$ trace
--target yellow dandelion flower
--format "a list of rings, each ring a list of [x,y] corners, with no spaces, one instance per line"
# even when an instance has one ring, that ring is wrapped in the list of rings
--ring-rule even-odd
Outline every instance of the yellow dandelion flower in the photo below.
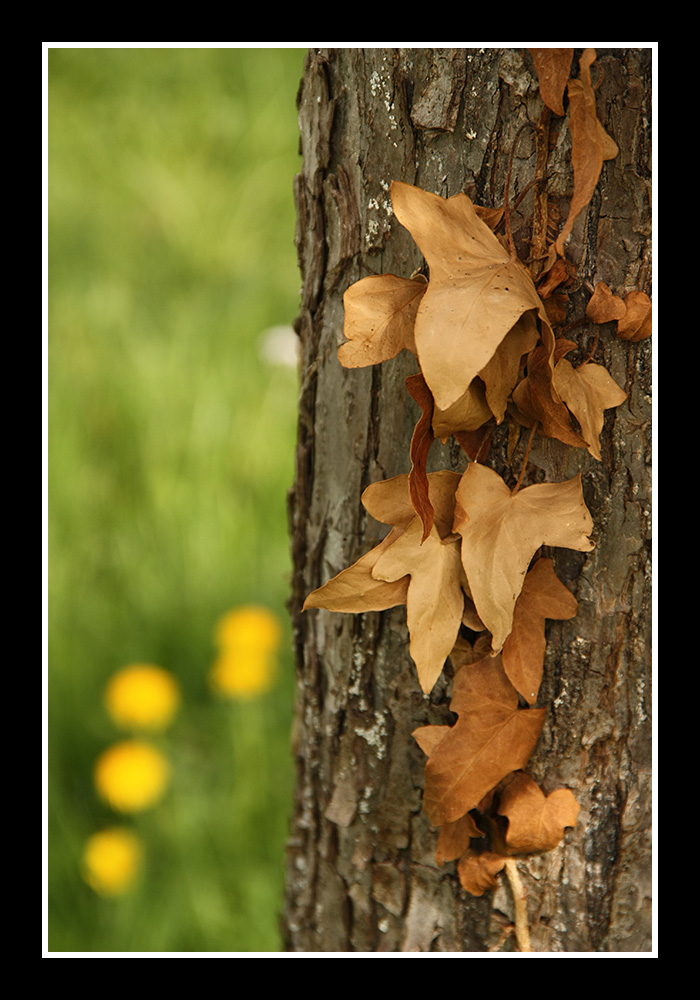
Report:
[[[112,720],[121,728],[156,732],[164,730],[171,722],[179,707],[181,698],[179,686],[173,675],[161,667],[149,664],[129,664],[114,674],[108,683],[105,692],[105,706]]]
[[[83,852],[82,873],[84,880],[99,894],[105,896],[118,896],[128,891],[134,883],[142,863],[143,851],[141,842],[131,831],[113,826],[92,835],[87,841]]]
[[[266,607],[253,605],[235,608],[223,616],[219,621],[216,628],[215,640],[221,650],[232,648],[260,652],[277,653],[281,639],[281,625],[276,615]]]
[[[124,740],[111,746],[100,755],[94,768],[94,781],[98,793],[112,808],[121,812],[137,812],[152,806],[160,800],[164,793],[170,777],[170,766],[163,754],[150,744],[137,740]]]
[[[210,683],[217,692],[228,697],[253,697],[269,690],[273,683],[276,672],[276,658],[264,653],[243,653],[233,650],[224,650],[215,661],[210,672]]]
[[[215,637],[220,652],[211,669],[209,679],[214,690],[225,696],[239,698],[253,697],[263,693],[271,687],[276,674],[278,653],[282,632],[280,622],[273,612],[262,606],[250,605],[234,609],[222,617],[216,626]]]

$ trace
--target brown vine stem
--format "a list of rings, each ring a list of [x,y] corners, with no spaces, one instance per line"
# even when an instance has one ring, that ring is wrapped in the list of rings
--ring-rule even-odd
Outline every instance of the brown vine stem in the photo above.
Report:
[[[521,469],[517,482],[511,492],[511,495],[514,496],[520,487],[527,464],[532,443],[536,429],[538,425],[538,421],[535,421],[531,428],[528,440],[526,450]]]
[[[505,870],[509,881],[514,902],[515,924],[516,941],[520,952],[532,952],[526,906],[527,893],[522,884],[515,860],[510,858],[505,861]]]

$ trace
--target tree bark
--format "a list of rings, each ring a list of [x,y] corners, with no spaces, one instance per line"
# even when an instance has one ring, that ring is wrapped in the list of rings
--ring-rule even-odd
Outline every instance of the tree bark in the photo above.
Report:
[[[388,530],[366,514],[359,500],[366,485],[410,470],[409,442],[420,411],[405,390],[404,379],[417,370],[409,352],[372,368],[345,370],[335,356],[343,337],[343,292],[366,274],[394,273],[407,278],[424,263],[411,237],[392,215],[388,187],[395,178],[447,197],[463,190],[479,205],[502,206],[508,157],[520,125],[539,122],[543,107],[531,58],[525,49],[311,49],[298,98],[303,171],[296,181],[297,243],[303,286],[298,324],[302,358],[296,477],[289,504],[294,570],[291,604],[299,682],[293,741],[298,787],[288,849],[285,948],[298,952],[476,952],[516,950],[512,935],[513,903],[506,885],[475,899],[461,888],[454,863],[435,864],[436,832],[420,809],[425,757],[410,734],[420,725],[449,722],[450,664],[429,697],[422,694],[410,656],[404,607],[362,616],[301,609],[305,596],[377,544]],[[558,575],[578,597],[580,611],[572,621],[549,622],[545,674],[538,704],[547,708],[547,723],[527,770],[546,791],[568,786],[581,804],[580,820],[557,849],[519,863],[535,952],[641,952],[651,949],[651,816],[650,411],[651,343],[617,341],[612,324],[601,328],[595,358],[629,394],[625,403],[606,414],[601,461],[555,440],[535,437],[524,483],[583,475],[584,494],[595,524],[595,549],[589,553],[552,550]],[[594,67],[599,117],[621,152],[605,164],[593,201],[577,222],[566,250],[582,285],[570,298],[568,322],[582,318],[593,284],[604,280],[618,295],[637,287],[651,295],[650,233],[651,49],[601,49]],[[572,178],[566,120],[552,115],[547,191],[551,222],[565,219]],[[535,146],[531,129],[517,138],[510,203],[535,175]],[[465,455],[453,440],[432,446],[429,468],[465,469]],[[513,224],[516,244],[525,248],[532,232],[533,200],[528,194],[519,205]],[[495,433],[488,463],[501,473],[510,468],[505,424]],[[585,324],[570,331],[585,358],[594,328]]]

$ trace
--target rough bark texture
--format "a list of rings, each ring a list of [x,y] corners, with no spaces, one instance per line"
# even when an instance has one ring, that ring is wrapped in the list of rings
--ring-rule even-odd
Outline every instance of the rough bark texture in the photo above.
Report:
[[[454,864],[435,864],[436,834],[420,809],[425,757],[410,734],[419,725],[449,721],[450,666],[429,697],[422,695],[409,654],[404,607],[363,616],[299,610],[306,595],[376,544],[388,530],[366,515],[359,497],[369,483],[409,471],[409,442],[419,411],[406,392],[403,379],[417,369],[410,354],[369,369],[344,370],[335,358],[343,328],[342,293],[365,274],[391,272],[407,277],[423,263],[412,239],[392,215],[387,186],[395,178],[448,197],[463,189],[480,205],[502,206],[508,155],[519,126],[540,120],[542,105],[533,64],[526,50],[414,49],[310,49],[299,96],[303,173],[297,178],[298,248],[303,284],[299,329],[302,357],[297,474],[289,504],[295,574],[291,604],[297,651],[298,689],[294,743],[299,778],[288,850],[288,887],[284,921],[287,949],[302,952],[481,952],[516,948],[506,931],[513,912],[507,885],[475,899],[461,889]],[[595,523],[596,549],[588,554],[553,549],[557,573],[579,598],[579,613],[573,621],[548,623],[548,649],[539,704],[549,711],[546,726],[528,769],[546,791],[569,786],[582,805],[579,821],[558,849],[519,865],[526,889],[534,950],[562,952],[643,952],[651,949],[650,772],[650,406],[651,344],[616,341],[611,325],[602,328],[595,357],[630,394],[625,404],[607,413],[601,462],[552,440],[536,439],[524,483],[563,480],[582,470],[585,496]],[[582,317],[593,283],[605,280],[617,294],[638,287],[650,294],[651,50],[602,49],[598,54],[598,114],[621,148],[617,159],[607,162],[589,210],[579,218],[566,249],[582,285],[569,304],[569,321]],[[565,219],[572,179],[566,127],[552,115],[548,194],[550,214]],[[529,129],[518,138],[511,194],[515,197],[535,175],[535,145]],[[466,461],[458,446],[434,444],[429,467],[463,469]],[[530,240],[534,202],[526,196],[514,221],[516,241]],[[488,463],[508,476],[504,425],[495,435]],[[572,332],[585,355],[593,330],[583,325]],[[517,472],[523,441],[512,459]]]

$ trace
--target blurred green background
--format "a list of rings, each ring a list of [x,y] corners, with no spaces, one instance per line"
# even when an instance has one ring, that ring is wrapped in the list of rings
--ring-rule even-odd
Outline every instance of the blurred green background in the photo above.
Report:
[[[293,476],[297,374],[288,349],[300,284],[294,247],[293,175],[300,170],[295,100],[305,49],[165,48],[48,48],[48,576],[47,907],[49,952],[242,952],[279,950],[285,851],[293,779],[289,740],[293,695],[291,640],[286,610],[290,573],[285,501]],[[117,816],[98,797],[92,780],[95,759],[122,736],[102,705],[105,683],[116,670],[131,662],[153,662],[171,671],[183,689],[183,704],[174,722],[155,742],[172,764],[172,781],[162,802],[137,815]],[[208,685],[216,621],[229,609],[248,603],[262,604],[278,615],[284,634],[276,682],[270,691],[242,701],[215,698]],[[144,869],[130,892],[115,899],[102,898],[80,876],[85,838],[115,822],[136,832],[145,847]]]

